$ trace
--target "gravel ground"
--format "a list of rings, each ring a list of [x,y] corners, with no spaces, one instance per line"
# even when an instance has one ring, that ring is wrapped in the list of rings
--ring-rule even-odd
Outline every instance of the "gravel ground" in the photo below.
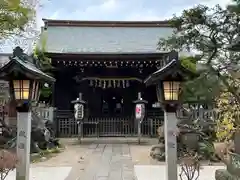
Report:
[[[90,140],[88,144],[79,145],[79,144],[75,138],[68,139],[61,139],[60,141],[65,147],[64,151],[49,159],[45,161],[39,162],[33,164],[33,167],[38,167],[38,166],[42,167],[47,166],[72,166],[77,163],[81,160],[84,159],[88,151],[89,144],[92,142]]]

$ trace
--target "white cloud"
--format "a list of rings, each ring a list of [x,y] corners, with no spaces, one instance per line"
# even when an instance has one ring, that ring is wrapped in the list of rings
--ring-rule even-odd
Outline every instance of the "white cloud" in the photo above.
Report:
[[[61,9],[60,9],[56,11],[50,16],[50,19],[58,19],[61,15],[61,13],[59,13],[63,10]]]
[[[90,6],[83,11],[75,11],[78,12],[82,12],[80,13],[84,12],[87,15],[91,15],[92,17],[92,14],[96,15],[102,13],[107,13],[105,14],[112,12],[120,5],[117,0],[105,0],[102,4],[98,5]]]
[[[61,9],[57,11],[48,18],[53,19],[66,19],[81,20],[79,19],[86,20],[95,20],[97,16],[97,19],[102,16],[106,16],[106,15],[114,13],[115,11],[121,7],[121,5],[120,1],[116,0],[104,0],[103,3],[102,3],[98,5],[93,5],[88,7],[84,9],[79,9],[72,12],[66,12],[66,9],[64,12],[64,9]]]
[[[119,4],[117,1],[118,0],[107,0],[102,3],[104,4],[101,4],[98,8],[102,10],[112,11],[113,10],[117,8]]]
[[[138,13],[133,13],[128,16],[125,20],[134,21],[155,21],[162,20],[162,18],[154,13],[153,11],[147,10],[149,11]]]
[[[191,4],[187,5],[187,4],[183,6],[174,6],[170,9],[169,9],[167,13],[160,13],[160,15],[156,12],[150,10],[144,11],[142,11],[138,13],[133,13],[128,16],[125,20],[131,20],[136,21],[140,20],[144,21],[144,20],[148,21],[163,20],[169,19],[174,15],[172,14],[180,15],[184,9],[189,9],[199,4]],[[217,4],[218,4],[222,7],[226,7],[231,1],[232,0],[202,0],[202,1],[198,3],[201,4],[211,7],[213,7]]]

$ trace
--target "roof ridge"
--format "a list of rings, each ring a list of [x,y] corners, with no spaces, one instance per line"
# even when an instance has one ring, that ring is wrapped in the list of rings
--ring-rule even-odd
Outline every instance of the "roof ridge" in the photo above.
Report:
[[[47,26],[65,26],[88,27],[172,27],[169,20],[149,21],[112,21],[94,20],[62,20],[46,19],[42,19],[44,22],[46,27]]]

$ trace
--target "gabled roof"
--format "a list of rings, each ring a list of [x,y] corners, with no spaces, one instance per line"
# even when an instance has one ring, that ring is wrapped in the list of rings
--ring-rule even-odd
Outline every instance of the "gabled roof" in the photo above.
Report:
[[[77,20],[61,20],[45,19],[41,19],[44,21],[45,25],[45,27],[52,26],[64,26],[71,27],[69,26],[76,27],[172,27],[172,25],[168,22],[170,21],[95,21]]]
[[[0,67],[1,67],[9,61],[9,57],[12,55],[9,53],[0,53]]]
[[[165,78],[173,74],[178,75],[194,75],[195,77],[195,74],[191,71],[183,67],[178,59],[174,59],[160,69],[153,73],[144,80],[144,82],[147,86],[155,84],[159,82],[160,81],[165,80]]]
[[[43,80],[49,82],[54,82],[55,80],[54,78],[48,75],[40,70],[30,61],[29,56],[23,53],[22,54],[14,55],[11,58],[10,56],[10,61],[1,68],[0,69],[0,78],[7,80],[9,80],[9,75],[13,73],[14,72],[18,72],[27,76],[32,79],[41,80],[39,81]],[[15,49],[19,48],[21,47],[18,47]]]
[[[62,20],[56,20],[44,19],[45,23],[45,26],[42,32],[42,39],[46,38],[46,51],[52,53],[129,53],[133,52],[138,53],[154,53],[159,52],[157,45],[160,38],[166,38],[172,35],[174,28],[170,25],[168,21],[84,21]]]

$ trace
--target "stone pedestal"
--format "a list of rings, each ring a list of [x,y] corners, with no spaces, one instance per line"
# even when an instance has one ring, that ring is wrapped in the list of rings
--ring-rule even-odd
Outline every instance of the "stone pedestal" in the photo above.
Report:
[[[166,166],[167,174],[166,172],[167,178],[169,180],[176,180],[178,179],[177,162],[177,142],[176,138],[177,134],[177,122],[176,113],[170,112],[164,112],[164,128],[165,146],[165,150]]]
[[[30,151],[31,131],[31,112],[18,112],[17,115],[17,155],[19,162],[16,169],[16,180],[29,180],[30,159]]]

